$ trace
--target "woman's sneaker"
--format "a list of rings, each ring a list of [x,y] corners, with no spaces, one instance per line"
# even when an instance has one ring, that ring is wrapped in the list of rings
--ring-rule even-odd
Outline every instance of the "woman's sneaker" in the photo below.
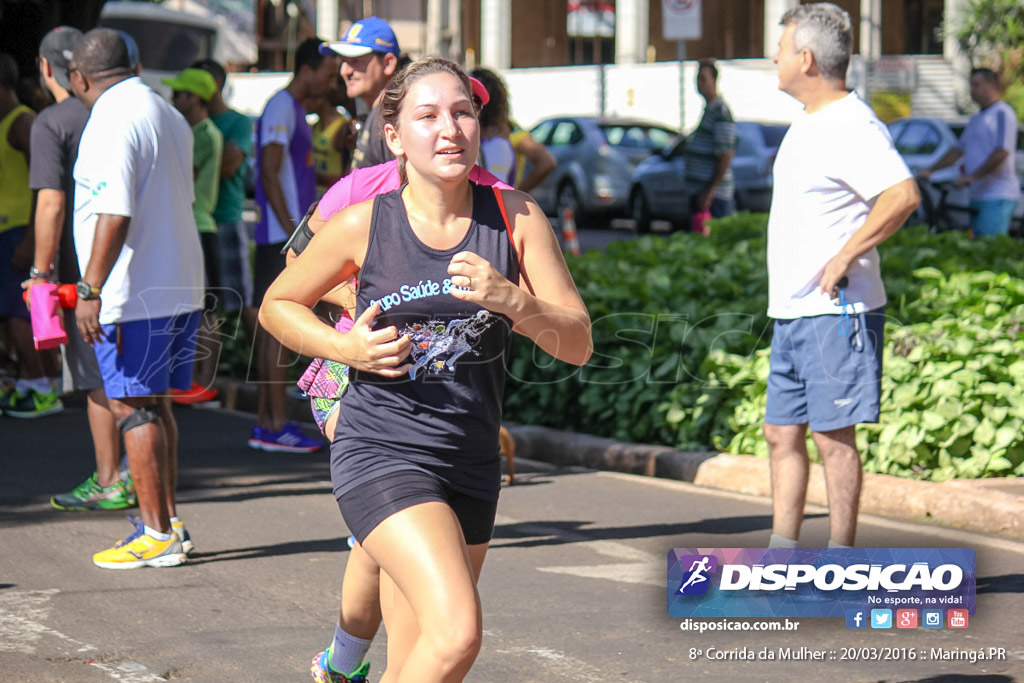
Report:
[[[365,662],[354,672],[347,676],[331,669],[330,664],[329,648],[314,657],[311,667],[311,673],[314,681],[321,683],[365,683],[370,669],[370,662]]]
[[[319,440],[305,435],[295,423],[287,422],[278,433],[258,426],[254,426],[248,445],[252,448],[260,450],[275,452],[312,453],[322,449],[324,444]]]
[[[133,490],[129,490],[129,483],[121,479],[108,487],[102,487],[98,483],[95,471],[88,479],[70,492],[53,496],[50,502],[55,509],[65,511],[94,510],[102,509],[109,510],[117,510],[135,507],[138,502]]]

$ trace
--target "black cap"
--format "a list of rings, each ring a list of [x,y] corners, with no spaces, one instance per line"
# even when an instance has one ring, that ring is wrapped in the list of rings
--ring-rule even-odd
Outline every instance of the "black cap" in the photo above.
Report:
[[[84,34],[76,28],[67,26],[59,26],[46,34],[40,44],[39,51],[40,55],[50,63],[55,78],[59,85],[65,89],[70,91],[70,83],[68,71],[68,65],[75,47],[82,38]]]

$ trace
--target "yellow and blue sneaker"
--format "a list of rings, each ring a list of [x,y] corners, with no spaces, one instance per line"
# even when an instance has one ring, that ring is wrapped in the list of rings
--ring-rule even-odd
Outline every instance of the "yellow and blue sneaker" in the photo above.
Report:
[[[182,565],[186,560],[186,556],[182,549],[181,542],[176,534],[172,534],[168,541],[160,541],[146,534],[144,524],[138,521],[132,534],[118,542],[111,548],[94,554],[93,561],[97,567],[111,569],[133,569],[147,566],[154,567],[168,567]]]
[[[333,670],[330,666],[330,647],[314,657],[311,667],[311,673],[314,681],[318,683],[365,683],[370,669],[370,662],[364,662],[358,669],[347,676]]]
[[[65,410],[59,394],[56,389],[46,393],[40,392],[30,388],[26,394],[15,391],[7,399],[2,408],[4,414],[11,417],[26,419],[32,419],[55,414]]]
[[[181,543],[182,551],[187,555],[192,553],[194,549],[194,545],[188,532],[183,522],[179,520],[180,521],[174,522],[172,520],[172,530],[180,542]]]

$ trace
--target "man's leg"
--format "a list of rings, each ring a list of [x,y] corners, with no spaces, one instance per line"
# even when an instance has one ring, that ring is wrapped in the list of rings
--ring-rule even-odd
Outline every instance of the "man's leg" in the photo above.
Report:
[[[178,453],[179,431],[173,412],[173,405],[170,394],[159,397],[158,403],[161,408],[161,421],[163,428],[167,455],[163,462],[163,478],[166,483],[165,494],[165,503],[169,517],[176,517],[176,496],[178,465]]]
[[[283,361],[284,349],[280,342],[261,327],[257,327],[259,362],[259,412],[257,418],[259,425],[272,432],[279,432],[287,421],[286,400],[287,365]]]
[[[851,426],[830,431],[812,432],[812,436],[820,454],[824,466],[829,507],[830,529],[830,541],[845,546],[853,546],[855,538],[862,478],[862,463],[856,445],[855,433],[856,427]]]
[[[808,453],[806,447],[806,424],[792,425],[774,425],[765,423],[764,433],[769,447],[773,510],[773,534],[794,541],[799,539],[805,503],[809,469]]]
[[[104,488],[114,485],[119,480],[120,448],[120,433],[113,414],[110,409],[105,392],[101,387],[87,393],[87,415],[95,452],[97,483]]]
[[[140,518],[147,527],[162,533],[171,533],[170,518],[166,504],[168,483],[166,479],[167,463],[167,443],[158,401],[154,396],[107,398],[111,411],[120,424],[139,503]]]

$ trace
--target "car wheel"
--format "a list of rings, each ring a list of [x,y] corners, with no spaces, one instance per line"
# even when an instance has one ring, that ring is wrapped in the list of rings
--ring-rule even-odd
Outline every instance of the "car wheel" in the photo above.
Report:
[[[651,232],[651,219],[649,206],[642,189],[637,188],[630,197],[630,216],[634,222],[636,231],[645,234]]]
[[[559,187],[556,199],[556,208],[557,218],[560,224],[566,208],[571,210],[576,221],[577,229],[581,228],[581,223],[583,218],[580,204],[578,194],[572,183],[568,182]]]

